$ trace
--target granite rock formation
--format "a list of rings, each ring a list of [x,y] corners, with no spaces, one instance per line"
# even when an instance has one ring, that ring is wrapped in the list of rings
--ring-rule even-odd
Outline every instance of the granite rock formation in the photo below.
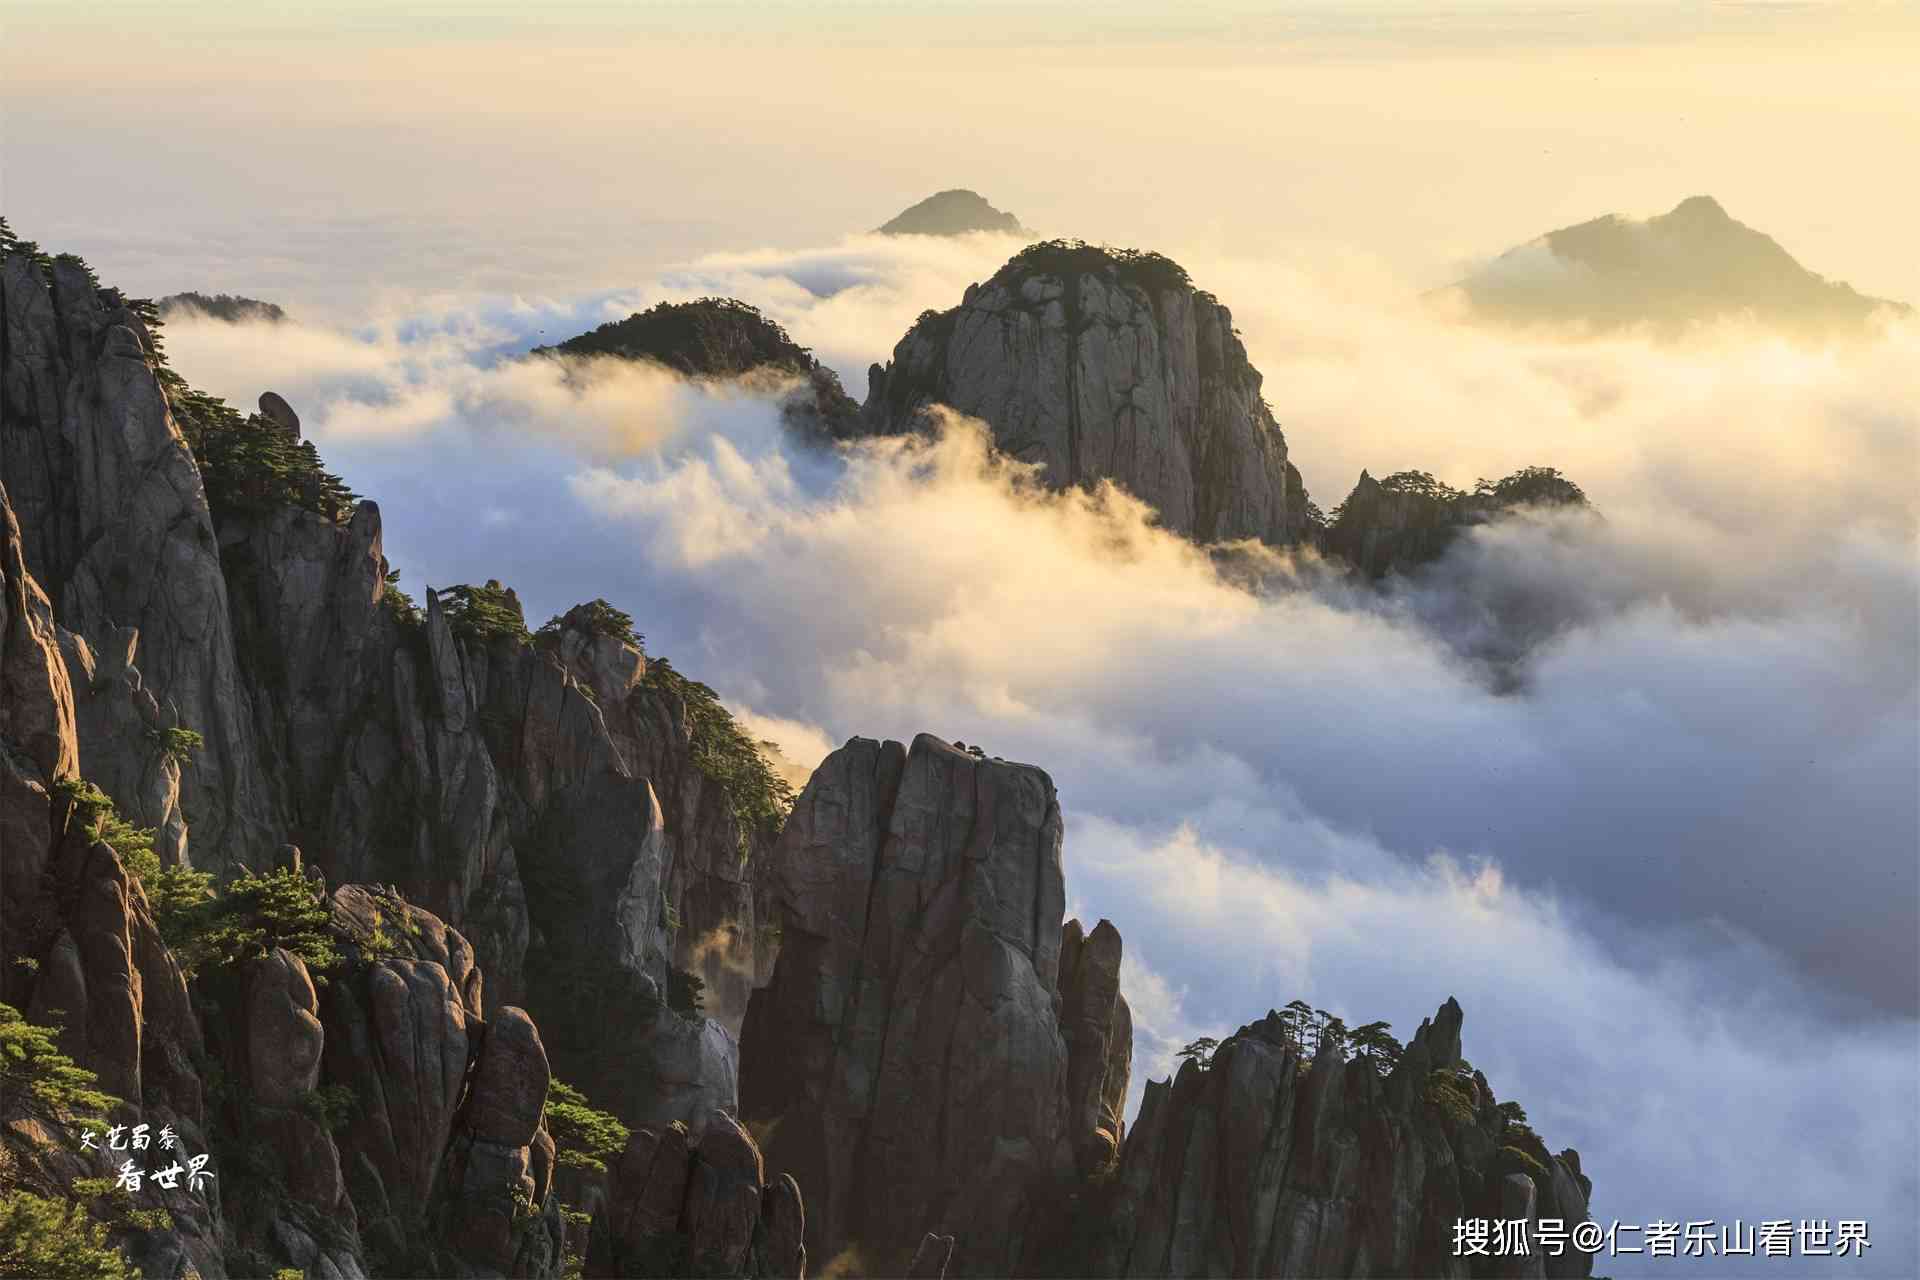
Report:
[[[611,1191],[594,1217],[590,1269],[604,1275],[694,1275],[724,1277],[799,1277],[805,1274],[804,1207],[798,1186],[790,1175],[768,1176],[760,1150],[751,1135],[726,1113],[714,1112],[696,1141],[682,1124],[636,1130],[610,1175]]]
[[[764,871],[784,938],[769,984],[754,993],[743,1032],[742,1118],[760,1129],[770,1165],[795,1177],[808,1196],[808,1256],[830,1260],[850,1249],[880,1274],[904,1274],[928,1231],[955,1237],[958,1274],[1011,1274],[1024,1256],[1031,1186],[1074,1169],[1076,1155],[1112,1146],[1114,1097],[1124,1097],[1130,1044],[1112,1041],[1115,1027],[1130,1025],[1117,989],[1119,935],[1104,924],[1063,956],[1062,820],[1051,780],[1037,768],[976,757],[924,733],[911,746],[856,738],[825,759],[802,794]]]
[[[63,256],[43,269],[24,253],[9,253],[0,260],[0,466],[20,527],[25,566],[49,597],[61,626],[82,638],[93,653],[112,656],[127,649],[126,630],[137,631],[145,685],[163,692],[166,727],[188,727],[203,737],[188,769],[180,805],[209,867],[238,863],[241,849],[276,843],[277,821],[247,710],[246,678],[237,658],[215,531],[194,459],[170,412],[149,327],[114,291],[100,289],[83,263]]]
[[[1298,542],[1312,527],[1304,486],[1227,309],[1163,257],[1048,241],[1020,252],[985,283],[970,286],[957,309],[925,313],[894,350],[888,366],[872,366],[862,422],[869,434],[899,433],[924,426],[926,410],[937,403],[986,422],[1000,451],[1043,467],[1043,481],[1056,488],[1112,482],[1157,510],[1162,526],[1202,542],[1256,539],[1275,544]]]
[[[214,1179],[202,1193],[144,1183],[110,1221],[114,1243],[150,1277],[265,1275],[289,1266],[331,1280],[387,1275],[558,1277],[565,1263],[568,1228],[555,1194],[557,1151],[545,1122],[551,1071],[539,1028],[523,1009],[489,1002],[475,947],[455,929],[386,886],[347,884],[324,896],[324,878],[291,847],[276,854],[284,885],[319,923],[325,945],[272,941],[290,926],[282,913],[245,918],[244,929],[268,931],[246,954],[199,958],[204,971],[191,976],[161,929],[142,882],[107,839],[78,781],[85,759],[52,610],[25,568],[18,523],[0,488],[0,673],[8,695],[0,728],[0,804],[7,854],[0,883],[0,1002],[58,1030],[58,1045],[118,1100],[111,1121],[177,1134],[181,1156],[207,1154]],[[680,1184],[681,1207],[659,1243],[708,1275],[801,1276],[803,1203],[789,1178],[761,1185],[758,1150],[725,1112],[713,1111]],[[123,1152],[75,1148],[72,1117],[11,1086],[0,1100],[0,1193],[21,1189],[60,1201],[85,1177],[110,1185]]]
[[[272,863],[275,849],[297,844],[330,880],[389,883],[472,939],[495,1006],[545,999],[546,1046],[568,1077],[636,1122],[701,1124],[712,1107],[733,1105],[734,1035],[750,989],[770,962],[770,938],[758,925],[751,865],[771,843],[773,818],[704,770],[721,718],[703,692],[582,607],[535,635],[463,624],[435,591],[416,610],[389,581],[378,505],[321,502],[269,474],[222,475],[222,503],[210,507],[201,467],[235,465],[196,457],[209,411],[166,367],[150,325],[154,311],[99,285],[79,260],[10,252],[0,262],[0,473],[16,517],[22,573],[46,590],[37,615],[55,636],[87,779],[107,791],[123,818],[152,830],[163,866],[193,865],[223,876]],[[717,1026],[663,1008],[675,969],[702,977]],[[620,991],[622,1035],[606,1035],[608,1008],[590,1005],[568,975],[588,971]],[[298,415],[271,394],[262,400],[279,418],[232,419],[232,432],[279,432]]]
[[[921,200],[876,229],[876,234],[954,236],[977,232],[992,232],[1018,235],[1025,234],[1025,229],[1013,214],[998,210],[979,194],[967,189],[948,189]]]
[[[1457,1218],[1561,1218],[1568,1227],[1586,1218],[1592,1184],[1581,1174],[1578,1152],[1550,1153],[1526,1124],[1500,1109],[1483,1075],[1465,1070],[1460,1058],[1462,1011],[1451,999],[1413,1037],[1388,1075],[1370,1058],[1326,1050],[1307,1057],[1277,1013],[1241,1029],[1216,1048],[1208,1065],[1190,1059],[1172,1081],[1151,1081],[1117,1172],[1095,1217],[1106,1224],[1085,1274],[1119,1276],[1374,1275],[1461,1277],[1495,1273],[1469,1264],[1504,1265],[1510,1260],[1455,1258],[1452,1229]],[[1558,1259],[1535,1253],[1525,1274],[1568,1277],[1589,1275],[1593,1256],[1570,1249]]]

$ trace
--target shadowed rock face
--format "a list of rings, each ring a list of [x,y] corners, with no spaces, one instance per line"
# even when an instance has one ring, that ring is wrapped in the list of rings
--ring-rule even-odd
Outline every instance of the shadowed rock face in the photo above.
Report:
[[[694,1142],[682,1124],[635,1131],[610,1176],[610,1192],[594,1221],[589,1266],[596,1275],[675,1275],[800,1278],[808,1262],[803,1242],[805,1211],[795,1179],[785,1175],[767,1176],[760,1150],[749,1133],[723,1111],[707,1116],[703,1136]]]
[[[1262,376],[1252,367],[1226,308],[1165,259],[1051,242],[1022,251],[986,283],[969,287],[959,308],[925,315],[896,347],[889,365],[871,367],[862,429],[875,434],[899,433],[924,426],[924,410],[937,403],[985,421],[1003,453],[1042,466],[1044,483],[1057,488],[1112,482],[1157,509],[1164,527],[1203,542],[1251,538],[1277,544],[1296,542],[1308,529],[1307,498],[1298,472],[1288,461],[1286,441],[1261,395]]]
[[[1772,238],[1731,218],[1712,197],[1695,195],[1665,214],[1641,221],[1611,215],[1561,229],[1507,252],[1455,286],[1477,317],[1501,323],[1570,326],[1605,332],[1642,324],[1667,335],[1716,318],[1746,316],[1785,332],[1809,336],[1833,336],[1862,331],[1875,312],[1910,313],[1904,304],[1862,295],[1844,283],[1829,281],[1803,267]]]
[[[0,262],[1,483],[8,495],[3,732],[11,752],[0,762],[8,901],[33,905],[35,924],[9,911],[8,953],[44,963],[45,982],[9,963],[0,988],[22,1010],[39,995],[92,1010],[81,1048],[126,1087],[142,1052],[139,982],[84,986],[88,948],[119,933],[45,910],[38,886],[64,839],[48,832],[52,781],[81,775],[106,790],[126,819],[153,828],[163,864],[194,858],[210,871],[266,866],[276,849],[296,841],[326,878],[398,885],[437,926],[473,940],[452,980],[477,1019],[540,997],[543,1049],[566,1076],[634,1123],[704,1125],[712,1110],[735,1105],[735,1028],[768,946],[757,923],[752,867],[772,832],[746,826],[727,790],[696,765],[695,728],[679,684],[652,681],[640,650],[578,610],[535,640],[460,634],[435,595],[418,612],[400,608],[387,583],[379,507],[367,501],[338,519],[264,496],[211,517],[195,460],[172,416],[164,368],[140,317],[70,261],[46,269],[13,253]],[[714,1020],[684,1017],[662,1005],[670,966],[704,975]],[[177,728],[200,732],[203,744],[175,758],[165,734]],[[475,1177],[520,1158],[480,1149]],[[491,977],[484,990],[463,985],[482,963]],[[583,972],[620,998],[598,1001]],[[139,885],[123,876],[116,891],[124,903]],[[137,929],[118,950],[144,954]]]
[[[798,379],[802,382],[786,394],[782,407],[788,423],[809,439],[843,438],[855,429],[859,406],[845,393],[837,374],[819,363],[809,350],[795,343],[784,328],[750,305],[735,299],[708,297],[682,303],[666,302],[549,347],[536,348],[532,354],[580,357],[608,356],[656,363],[690,378],[730,380],[759,377]]]
[[[1085,1176],[1112,1163],[1125,1136],[1124,1112],[1129,1084],[1133,1035],[1130,1009],[1119,988],[1123,940],[1112,924],[1102,919],[1088,935],[1076,919],[1064,927],[1059,986],[1063,999],[1061,1023],[1070,1050],[1067,1089],[1070,1131],[1074,1136],[1079,1171]]]
[[[984,197],[968,189],[949,189],[935,194],[911,206],[877,229],[877,234],[954,236],[980,231],[1022,234],[1025,230],[1014,215],[994,208]]]
[[[1323,549],[1340,558],[1365,577],[1377,579],[1395,572],[1405,573],[1440,558],[1465,530],[1523,508],[1588,508],[1587,500],[1581,488],[1549,468],[1531,468],[1467,493],[1451,490],[1423,473],[1403,472],[1377,481],[1365,470],[1322,538]]]
[[[1531,1130],[1503,1119],[1483,1076],[1460,1071],[1461,1008],[1450,999],[1415,1035],[1389,1076],[1367,1060],[1326,1051],[1305,1060],[1277,1014],[1243,1028],[1219,1046],[1206,1069],[1189,1060],[1174,1080],[1150,1082],[1103,1212],[1110,1232],[1086,1274],[1153,1277],[1224,1275],[1373,1275],[1468,1277],[1470,1259],[1453,1257],[1453,1224],[1458,1217],[1558,1217],[1570,1226],[1586,1217],[1591,1188],[1572,1149],[1552,1156]],[[1529,1275],[1589,1275],[1593,1257],[1570,1249],[1558,1260],[1535,1253]]]
[[[81,805],[62,788],[85,762],[59,639],[36,583],[24,571],[18,520],[0,486],[1,668],[9,698],[0,726],[0,813],[5,813],[6,871],[0,882],[0,997],[38,1023],[61,1025],[60,1046],[124,1104],[115,1120],[174,1129],[185,1153],[213,1154],[217,1171],[240,1180],[226,1195],[151,1197],[139,1207],[167,1207],[171,1225],[138,1233],[126,1247],[148,1274],[228,1275],[231,1258],[276,1256],[319,1276],[363,1276],[370,1249],[394,1274],[558,1275],[562,1226],[551,1197],[552,1145],[542,1125],[549,1073],[539,1033],[524,1011],[504,1006],[482,1021],[482,981],[468,941],[436,917],[381,890],[345,885],[332,896],[329,933],[344,960],[327,977],[323,1000],[303,958],[279,946],[200,976],[191,992],[175,954],[159,931],[142,883],[83,818]],[[79,1177],[111,1177],[117,1155],[72,1153],[69,1140],[40,1141],[48,1117],[11,1089],[0,1101],[6,1184],[62,1189]],[[308,1106],[320,1085],[350,1094],[349,1124],[335,1135]],[[270,1175],[281,1190],[261,1200],[245,1180]]]
[[[926,734],[911,745],[857,738],[826,758],[800,798],[765,871],[784,934],[770,985],[754,993],[743,1034],[742,1116],[763,1131],[770,1165],[795,1176],[808,1195],[808,1253],[818,1261],[854,1245],[879,1273],[904,1273],[927,1231],[955,1236],[957,1273],[1009,1273],[1023,1255],[1029,1185],[1068,1170],[1106,1105],[1109,1078],[1125,1089],[1124,1051],[1108,1042],[1117,1018],[1118,935],[1104,924],[1089,956],[1076,940],[1070,990],[1079,1019],[1071,1037],[1063,1030],[1061,816],[1051,780],[1040,769],[971,756]],[[1083,1095],[1069,1106],[1069,1079]]]
[[[672,688],[649,682],[639,649],[593,629],[582,610],[538,644],[457,636],[434,598],[412,618],[393,606],[378,505],[363,501],[341,520],[262,497],[224,512],[216,529],[193,456],[173,416],[157,350],[140,316],[72,259],[44,268],[20,253],[0,261],[0,473],[18,517],[20,563],[44,591],[70,685],[85,773],[132,822],[155,829],[162,862],[192,861],[217,873],[262,864],[274,848],[297,843],[332,880],[391,882],[473,938],[501,1003],[524,1000],[530,947],[563,969],[590,963],[665,985],[669,964],[701,973],[722,1023],[736,1028],[766,949],[755,917],[751,864],[772,833],[742,830],[725,789],[697,768],[687,708]],[[542,845],[541,883],[522,881],[523,840]],[[173,729],[198,732],[203,742],[177,759],[163,744]],[[710,1089],[681,1116],[697,1125],[720,1094]],[[556,1023],[549,1036],[565,1070],[572,1032]],[[579,900],[605,905],[582,931],[572,916]],[[773,355],[812,359],[789,342]]]

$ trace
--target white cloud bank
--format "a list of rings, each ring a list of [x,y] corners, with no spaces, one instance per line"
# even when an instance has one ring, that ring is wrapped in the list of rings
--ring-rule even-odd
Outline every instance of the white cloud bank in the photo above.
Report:
[[[1238,587],[1121,493],[1051,495],[958,422],[936,440],[876,442],[835,457],[795,449],[766,401],[628,370],[567,382],[558,370],[501,365],[499,354],[603,320],[623,295],[390,326],[349,338],[296,329],[223,365],[199,330],[168,330],[182,372],[230,397],[271,385],[294,399],[333,466],[385,503],[389,553],[416,584],[502,577],[542,616],[597,594],[633,612],[650,643],[751,711],[750,725],[803,765],[844,736],[935,732],[1049,768],[1068,812],[1069,899],[1124,933],[1143,1075],[1189,1035],[1224,1031],[1294,997],[1408,1030],[1450,993],[1467,1008],[1467,1053],[1554,1144],[1581,1147],[1605,1217],[1869,1217],[1878,1243],[1862,1271],[1904,1272],[1913,1256],[1920,1071],[1916,775],[1920,773],[1920,557],[1915,550],[1920,334],[1898,330],[1855,352],[1811,352],[1728,331],[1681,349],[1618,341],[1563,348],[1460,331],[1387,297],[1363,269],[1324,278],[1281,267],[1189,264],[1237,313],[1299,463],[1328,506],[1360,467],[1421,466],[1457,483],[1539,461],[1560,466],[1592,492],[1605,518],[1520,520],[1479,532],[1421,579],[1379,598],[1279,566],[1262,592]],[[634,296],[740,291],[848,372],[881,357],[914,311],[953,302],[968,252],[853,242],[815,254],[710,260]]]

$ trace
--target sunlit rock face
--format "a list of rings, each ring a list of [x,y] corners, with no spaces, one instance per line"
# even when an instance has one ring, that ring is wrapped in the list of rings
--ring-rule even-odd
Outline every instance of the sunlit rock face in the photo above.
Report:
[[[889,364],[871,368],[862,426],[879,435],[922,427],[928,407],[941,404],[986,422],[1002,452],[1042,467],[1042,481],[1057,488],[1112,482],[1155,508],[1164,527],[1203,542],[1249,538],[1280,544],[1298,541],[1309,528],[1307,496],[1228,310],[1165,258],[1049,241],[1024,250],[985,283],[970,287],[957,309],[926,313],[895,348]]]

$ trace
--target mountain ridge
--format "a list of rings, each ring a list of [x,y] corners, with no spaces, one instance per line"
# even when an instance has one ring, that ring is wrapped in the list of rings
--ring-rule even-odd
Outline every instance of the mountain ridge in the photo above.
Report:
[[[1711,195],[1689,196],[1668,212],[1641,221],[1611,214],[1554,230],[1509,250],[1440,293],[1462,296],[1474,317],[1505,325],[1582,327],[1599,334],[1642,326],[1670,335],[1720,319],[1745,317],[1807,338],[1861,332],[1877,313],[1912,314],[1910,305],[1867,295],[1806,269],[1773,238],[1732,218]]]
[[[912,205],[876,229],[874,234],[952,236],[981,232],[990,232],[1021,235],[1028,233],[1013,214],[996,209],[986,199],[970,189],[954,188],[938,192]]]

